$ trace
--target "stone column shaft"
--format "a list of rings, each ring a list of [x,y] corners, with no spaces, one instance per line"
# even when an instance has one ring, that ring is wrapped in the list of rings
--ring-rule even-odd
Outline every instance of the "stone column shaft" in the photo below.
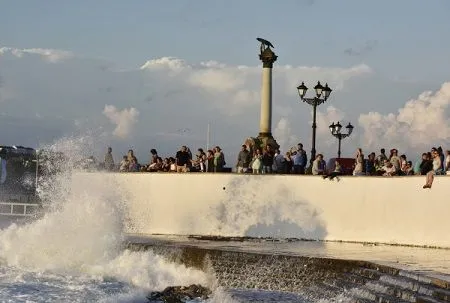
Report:
[[[272,67],[263,67],[262,78],[261,98],[260,127],[260,131],[259,136],[266,136],[271,137],[272,113]]]

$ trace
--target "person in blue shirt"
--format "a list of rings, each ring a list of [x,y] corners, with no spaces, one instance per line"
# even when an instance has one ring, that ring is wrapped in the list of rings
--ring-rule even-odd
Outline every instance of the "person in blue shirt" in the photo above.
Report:
[[[307,155],[305,150],[303,150],[303,146],[300,142],[297,146],[297,149],[295,154],[293,157],[293,170],[294,174],[305,174],[305,170],[307,163]]]

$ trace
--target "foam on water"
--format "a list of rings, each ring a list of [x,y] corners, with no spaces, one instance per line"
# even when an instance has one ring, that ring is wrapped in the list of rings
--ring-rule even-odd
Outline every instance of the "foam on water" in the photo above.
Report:
[[[112,183],[108,191],[92,188],[77,196],[69,195],[62,200],[63,195],[55,191],[55,186],[46,186],[54,191],[45,193],[48,205],[53,205],[42,218],[24,225],[13,224],[0,232],[0,299],[13,298],[17,301],[64,301],[68,299],[81,302],[88,301],[145,302],[145,294],[151,290],[161,290],[168,286],[198,283],[213,288],[215,284],[213,275],[175,263],[171,263],[151,251],[141,252],[132,252],[122,248],[124,238],[123,229],[124,216],[122,209],[120,193],[115,190],[116,186]],[[65,172],[58,177],[58,189],[67,188],[70,178]],[[220,303],[230,297],[218,289],[214,294]],[[60,141],[60,145],[68,146],[70,150],[75,151],[73,142]],[[74,160],[76,153],[69,158]],[[58,150],[58,145],[51,147]],[[63,165],[71,165],[67,161]]]

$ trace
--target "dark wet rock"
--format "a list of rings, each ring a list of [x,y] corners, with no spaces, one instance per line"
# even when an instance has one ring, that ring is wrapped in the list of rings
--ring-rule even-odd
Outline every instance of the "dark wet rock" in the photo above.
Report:
[[[210,296],[211,292],[209,289],[200,285],[193,284],[189,286],[174,286],[168,287],[162,291],[158,292],[151,292],[146,298],[151,302],[156,302],[179,303],[185,302],[188,300],[200,299],[205,300]]]

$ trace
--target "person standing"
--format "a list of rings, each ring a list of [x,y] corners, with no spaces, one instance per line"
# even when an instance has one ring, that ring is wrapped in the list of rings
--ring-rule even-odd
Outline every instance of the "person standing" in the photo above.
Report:
[[[286,163],[285,158],[278,148],[277,150],[276,148],[274,158],[273,171],[276,173],[281,174],[286,173]]]
[[[109,171],[113,171],[114,169],[114,161],[112,153],[112,148],[110,147],[108,147],[107,152],[105,155],[104,164],[105,169]]]
[[[176,168],[177,172],[186,172],[188,171],[188,167],[190,160],[190,156],[187,150],[187,148],[186,146],[182,146],[180,150],[176,153]]]
[[[214,151],[212,150],[208,150],[207,153],[206,157],[206,161],[207,167],[206,166],[207,172],[214,172]]]
[[[394,148],[394,149],[391,150],[391,155],[389,160],[393,165],[398,174],[399,172],[400,174],[401,166],[401,160],[399,156],[398,155],[398,150]]]
[[[223,171],[223,167],[226,165],[225,160],[224,154],[219,146],[216,146],[214,149],[214,172],[221,172]]]
[[[262,165],[263,165],[262,169],[262,173],[267,174],[273,173],[272,172],[272,168],[274,161],[274,154],[272,149],[270,145],[266,145],[266,146],[263,152],[262,161]]]
[[[237,173],[246,173],[248,169],[250,161],[250,154],[248,150],[246,145],[242,145],[241,151],[239,153],[237,159],[236,170],[237,168]]]
[[[431,188],[434,180],[434,176],[441,173],[442,171],[442,164],[440,158],[439,151],[435,150],[431,153],[432,157],[432,162],[431,160],[432,169],[427,172],[426,175],[426,183],[423,187],[424,189],[427,188]]]
[[[361,148],[358,148],[356,153],[355,160],[355,166],[353,171],[353,175],[355,176],[359,176],[363,175],[363,172],[364,156]]]
[[[263,156],[260,148],[256,148],[252,159],[252,170],[253,174],[261,174],[263,165],[262,162],[262,158]]]
[[[306,152],[303,148],[302,142],[297,145],[297,149],[296,152],[292,158],[293,164],[293,170],[294,174],[305,174],[305,170],[307,163],[307,156]]]

